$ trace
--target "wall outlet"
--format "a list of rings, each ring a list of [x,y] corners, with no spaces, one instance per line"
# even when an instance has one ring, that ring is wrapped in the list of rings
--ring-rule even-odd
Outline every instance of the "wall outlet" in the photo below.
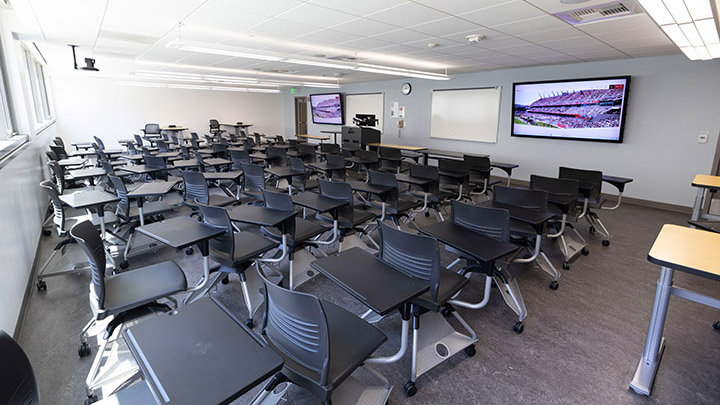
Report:
[[[397,124],[398,128],[403,128],[404,126],[404,120],[398,120]]]
[[[702,144],[706,144],[708,141],[708,131],[706,130],[701,130],[699,135],[698,138],[698,143]]]

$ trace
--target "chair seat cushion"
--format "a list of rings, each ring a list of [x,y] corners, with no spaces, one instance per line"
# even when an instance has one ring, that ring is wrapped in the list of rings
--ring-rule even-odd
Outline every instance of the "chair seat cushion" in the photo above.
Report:
[[[163,201],[155,201],[151,202],[145,202],[143,205],[143,212],[144,216],[148,216],[172,211],[173,209],[171,206]],[[139,210],[137,206],[131,206],[129,212],[129,216],[131,220],[139,218]]]
[[[209,197],[208,205],[220,207],[228,206],[238,201],[232,198],[222,195],[214,194],[210,194]],[[197,204],[193,201],[186,201],[188,200],[182,202],[191,207],[196,208]]]
[[[69,230],[76,224],[83,221],[90,220],[96,227],[100,227],[100,219],[96,213],[92,213],[92,215],[87,214],[74,217],[70,217],[65,219],[65,224],[64,229]],[[106,226],[114,224],[119,222],[119,218],[112,212],[108,211],[104,211],[104,222]]]
[[[313,222],[302,218],[296,217],[295,222],[295,237],[287,241],[290,246],[298,245],[307,240],[325,232],[329,229],[328,225],[317,222]],[[263,227],[262,230],[264,234],[276,241],[281,241],[281,233],[275,228],[271,228]]]
[[[180,267],[174,261],[166,261],[115,275],[105,277],[105,297],[104,308],[106,312],[115,314],[153,302],[159,299],[187,289],[187,283],[185,275]]]
[[[452,271],[441,269],[440,274],[437,300],[433,300],[430,292],[425,293],[413,301],[415,303],[428,310],[436,312],[453,296],[464,287],[468,280],[461,275]]]
[[[278,243],[262,236],[249,232],[237,232],[233,234],[234,244],[234,256],[230,261],[228,252],[218,250],[211,245],[210,250],[210,255],[213,259],[222,265],[235,268],[239,267],[269,250],[278,246]]]

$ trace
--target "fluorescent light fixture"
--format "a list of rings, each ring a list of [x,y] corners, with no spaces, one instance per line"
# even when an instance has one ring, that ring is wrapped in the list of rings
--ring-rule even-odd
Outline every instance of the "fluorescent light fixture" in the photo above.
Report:
[[[720,57],[720,36],[714,14],[720,6],[720,0],[637,0],[647,12],[663,30],[671,41],[673,41],[690,60],[707,60]],[[712,2],[716,3],[714,8]]]
[[[243,92],[266,93],[280,93],[280,90],[274,89],[261,89],[247,88],[229,87],[213,86],[210,90],[223,91]]]
[[[269,61],[274,61],[302,65],[345,70],[355,70],[388,75],[411,77],[433,80],[448,80],[451,78],[444,74],[407,69],[388,66],[374,65],[341,61],[333,61],[321,58],[292,56],[274,52],[260,51],[238,48],[215,44],[205,44],[193,42],[177,41],[172,41],[167,44],[167,47],[188,51],[237,57]]]
[[[213,86],[174,84],[170,83],[133,81],[117,81],[116,84],[123,86],[147,87],[160,88],[183,89],[200,90],[232,91],[237,92],[266,93],[278,93],[282,92],[278,89],[251,88],[243,87]]]
[[[656,21],[658,25],[674,24],[675,21],[670,13],[661,0],[639,0],[639,1],[643,7],[652,18]]]
[[[698,31],[693,23],[689,23],[687,24],[680,24],[680,27],[692,46],[697,47],[704,47],[704,43]]]
[[[207,90],[211,88],[209,86],[193,85],[184,85],[172,84],[168,84],[167,86],[168,88],[179,89],[198,89]]]
[[[695,22],[695,25],[702,39],[706,45],[720,43],[720,39],[716,25],[714,19],[713,18],[701,20]]]
[[[666,25],[661,27],[672,41],[679,47],[686,47],[691,45],[687,38],[678,25],[673,24],[671,25]]]
[[[232,84],[251,85],[261,87],[272,87],[277,88],[281,86],[293,87],[297,87],[301,86],[306,87],[329,88],[338,88],[341,86],[336,83],[325,83],[306,81],[287,81],[267,79],[239,77],[216,75],[206,75],[190,73],[173,73],[160,71],[142,70],[136,70],[132,73],[138,77],[144,77],[174,81],[201,83],[228,84]]]
[[[263,80],[269,78],[280,78],[296,80],[319,82],[327,81],[334,83],[343,80],[333,77],[321,76],[271,72],[254,70],[249,70],[209,66],[194,65],[141,60],[135,62],[135,66],[142,66],[160,68],[187,69],[187,70],[209,72],[225,74],[242,75],[254,77]]]

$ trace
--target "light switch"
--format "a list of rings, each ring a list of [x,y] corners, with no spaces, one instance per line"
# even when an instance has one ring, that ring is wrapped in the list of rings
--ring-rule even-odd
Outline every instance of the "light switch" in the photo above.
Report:
[[[708,142],[708,131],[706,130],[701,130],[698,139],[698,143],[705,144]]]

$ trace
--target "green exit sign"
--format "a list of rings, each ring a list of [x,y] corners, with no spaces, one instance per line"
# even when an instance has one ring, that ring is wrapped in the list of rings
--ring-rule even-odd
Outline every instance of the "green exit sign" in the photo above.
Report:
[[[294,94],[295,92],[295,88],[291,88],[290,91],[291,94]]]

